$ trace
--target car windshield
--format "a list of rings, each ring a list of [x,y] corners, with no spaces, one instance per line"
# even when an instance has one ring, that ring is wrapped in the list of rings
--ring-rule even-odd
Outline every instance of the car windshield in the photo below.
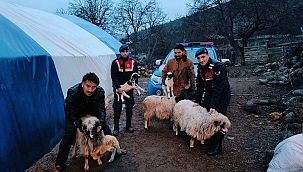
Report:
[[[197,64],[198,62],[196,58],[195,59],[195,54],[197,50],[201,48],[202,47],[187,47],[185,48],[188,53],[188,58],[192,60],[194,64],[195,63]],[[163,63],[166,64],[169,59],[174,58],[174,50],[171,50],[171,51],[166,58]],[[214,52],[212,48],[210,47],[206,47],[211,58],[215,59]]]

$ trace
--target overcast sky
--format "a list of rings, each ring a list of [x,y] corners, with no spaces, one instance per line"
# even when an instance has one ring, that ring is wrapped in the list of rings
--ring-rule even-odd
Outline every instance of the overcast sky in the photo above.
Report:
[[[62,8],[67,11],[68,3],[73,0],[0,0],[1,1],[7,2],[20,5],[29,7],[53,13],[59,8]],[[156,0],[160,3],[160,7],[162,7],[163,11],[168,15],[169,19],[173,20],[178,17],[181,16],[185,16],[186,14],[187,9],[186,7],[186,3],[190,2],[190,0]],[[115,2],[120,2],[120,0],[112,0]]]

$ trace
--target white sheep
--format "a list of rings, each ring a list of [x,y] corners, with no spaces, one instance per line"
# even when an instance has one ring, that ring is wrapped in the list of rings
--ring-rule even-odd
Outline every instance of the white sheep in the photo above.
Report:
[[[209,138],[217,132],[227,132],[231,124],[228,118],[222,114],[217,112],[210,114],[204,107],[198,106],[193,107],[194,102],[187,100],[182,100],[177,103],[173,109],[173,115],[171,120],[174,120],[173,130],[175,131],[176,135],[178,135],[178,129],[180,126],[180,131],[184,131],[191,137],[190,144],[190,148],[194,148],[194,140],[195,138],[201,142],[201,144],[204,144],[204,140]]]
[[[161,120],[166,119],[170,119],[171,117],[173,108],[176,103],[175,98],[176,97],[170,98],[169,98],[165,96],[159,96],[153,95],[151,96],[147,96],[142,103],[144,111],[144,128],[147,129],[150,125],[150,118],[154,116]]]
[[[170,98],[170,97],[174,97],[173,88],[174,83],[173,78],[174,74],[171,72],[169,72],[164,75],[165,77],[165,86],[163,83],[162,88],[164,95]]]

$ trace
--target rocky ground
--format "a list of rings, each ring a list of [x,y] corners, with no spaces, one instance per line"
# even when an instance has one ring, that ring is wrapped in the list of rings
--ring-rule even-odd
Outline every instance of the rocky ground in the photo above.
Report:
[[[142,102],[146,95],[140,96],[136,96],[135,101],[133,120],[134,133],[128,133],[125,129],[125,113],[121,114],[120,125],[120,132],[117,137],[122,148],[127,149],[128,154],[116,157],[115,161],[104,167],[99,167],[94,160],[90,160],[90,171],[95,172],[99,171],[116,172],[129,171],[136,172],[163,171],[167,172],[186,171],[190,172],[203,171],[217,171],[215,172],[237,171],[242,172],[246,171],[265,172],[270,159],[266,155],[267,150],[273,150],[278,143],[282,141],[283,123],[281,119],[274,120],[270,115],[271,112],[283,113],[287,107],[283,106],[279,102],[289,95],[293,88],[283,86],[277,87],[273,87],[263,84],[259,84],[259,79],[264,77],[262,75],[258,75],[253,72],[254,66],[229,67],[229,79],[232,93],[231,104],[228,110],[228,116],[232,125],[223,142],[223,146],[224,154],[212,157],[207,156],[206,152],[208,145],[202,145],[196,140],[194,150],[189,149],[189,138],[184,132],[176,137],[172,130],[172,122],[168,120],[160,120],[153,118],[151,121],[151,127],[146,131],[144,128]],[[52,171],[58,150],[58,144],[53,150],[42,158],[35,164],[25,171],[27,172],[46,171]],[[69,159],[65,172],[71,172],[84,171],[84,157],[80,155],[73,159]],[[258,106],[259,111],[249,111],[245,110],[248,101],[253,99],[262,100],[271,100],[276,103],[262,105]],[[112,102],[108,103],[107,112],[110,126],[113,126],[113,111],[111,106]],[[148,78],[140,78],[139,83],[141,86],[147,88]],[[302,116],[300,109],[302,109],[300,101],[294,113],[298,116]],[[301,117],[296,120],[302,120]]]

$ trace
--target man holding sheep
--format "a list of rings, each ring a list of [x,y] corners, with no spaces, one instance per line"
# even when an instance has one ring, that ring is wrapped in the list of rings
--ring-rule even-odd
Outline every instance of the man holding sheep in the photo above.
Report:
[[[196,83],[197,81],[197,88],[195,102],[194,106],[198,106],[200,105],[204,107],[211,113],[215,111],[219,112],[226,116],[227,112],[227,107],[229,106],[231,94],[230,87],[227,75],[227,69],[223,64],[218,61],[211,58],[210,57],[206,48],[201,48],[195,52],[195,56],[199,62],[198,67],[198,73]],[[224,137],[224,134],[221,130],[213,135],[210,139],[210,147],[207,152],[208,155],[213,156],[222,153],[222,141]]]
[[[116,89],[121,95],[125,90],[119,85],[122,85],[128,81],[131,77],[134,72],[138,72],[138,67],[136,61],[130,58],[129,55],[129,46],[125,44],[122,44],[119,49],[121,56],[116,59],[112,61],[111,68],[111,77],[113,85],[114,91],[116,93]],[[133,90],[131,90],[126,93],[130,96],[130,98],[125,99],[124,104],[125,102],[126,110],[126,128],[131,134],[134,130],[131,125],[131,121],[133,112],[132,112],[135,101],[134,102]],[[114,100],[113,104],[114,114],[114,125],[113,136],[117,136],[119,132],[119,123],[120,117],[122,110],[122,102],[120,98],[119,100],[117,94],[114,94]],[[138,85],[137,87],[136,85],[134,89],[138,89]],[[135,82],[138,83],[138,81]]]
[[[187,52],[182,44],[178,44],[174,49],[174,57],[176,58],[169,59],[162,71],[162,84],[165,85],[165,76],[168,72],[172,72],[173,74],[173,82],[174,80],[173,89],[173,93],[176,97],[176,103],[184,98],[180,97],[182,90],[186,89],[190,89],[186,87],[189,87],[189,85],[191,90],[195,91],[196,87],[195,76],[194,70],[194,66],[193,62],[189,59],[187,57]]]

